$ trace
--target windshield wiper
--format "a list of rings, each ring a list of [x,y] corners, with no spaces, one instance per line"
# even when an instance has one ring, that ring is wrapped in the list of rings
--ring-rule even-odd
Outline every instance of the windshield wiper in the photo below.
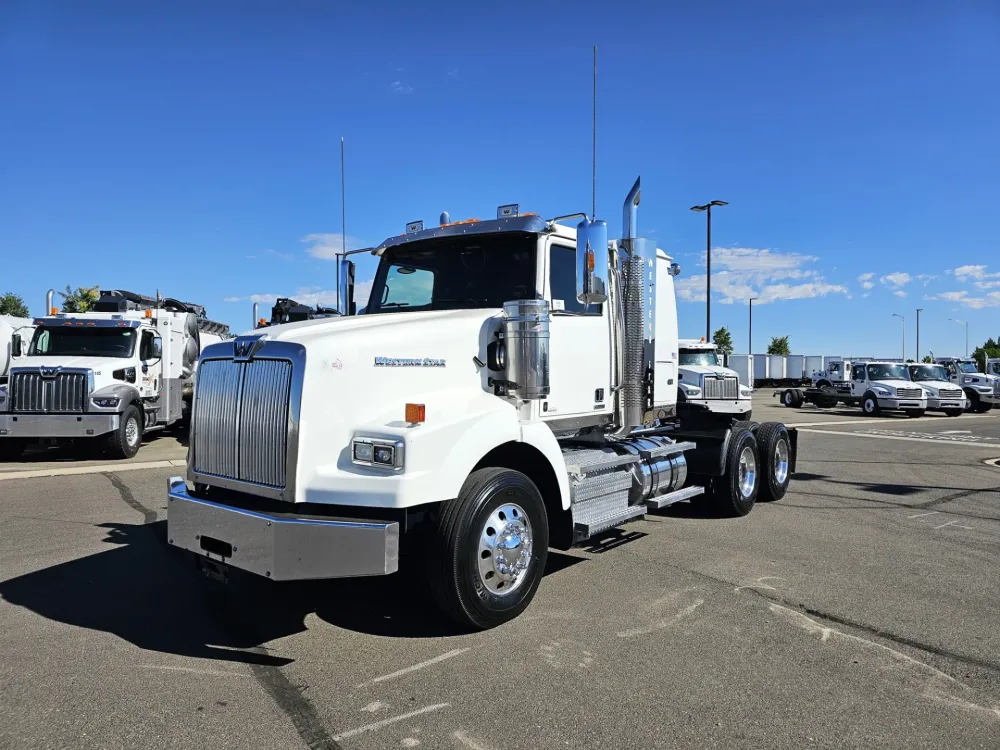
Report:
[[[391,302],[389,303],[384,303],[379,305],[379,309],[389,308],[402,307],[409,306],[410,303],[406,302]]]
[[[433,301],[433,304],[446,303],[471,303],[475,304],[480,303],[489,303],[489,299],[463,298],[438,298]]]

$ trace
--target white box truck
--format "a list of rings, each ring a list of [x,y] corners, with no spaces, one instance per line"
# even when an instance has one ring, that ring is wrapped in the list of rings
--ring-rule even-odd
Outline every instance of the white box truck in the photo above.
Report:
[[[201,306],[172,299],[155,299],[120,290],[102,291],[93,311],[82,313],[58,313],[51,305],[51,290],[46,303],[51,314],[34,320],[35,330],[26,354],[11,369],[8,383],[0,388],[0,457],[17,458],[31,442],[65,442],[108,453],[115,458],[130,458],[138,452],[144,434],[186,421],[193,395],[194,374],[202,347],[228,339],[228,326],[208,320]]]
[[[673,277],[680,271],[666,254],[636,234],[640,187],[638,179],[624,203],[622,239],[608,241],[607,224],[580,213],[548,220],[502,205],[495,220],[451,222],[428,228],[418,221],[372,250],[379,260],[366,315],[346,315],[267,327],[202,351],[194,403],[187,477],[169,479],[167,542],[190,553],[215,575],[234,568],[276,581],[390,574],[398,569],[400,543],[414,545],[434,598],[447,614],[473,627],[488,628],[515,617],[528,606],[540,582],[549,546],[563,549],[682,499],[696,500],[721,513],[745,515],[759,498],[777,499],[785,493],[795,464],[796,434],[779,423],[735,423],[710,429],[690,429],[677,411],[678,331]]]

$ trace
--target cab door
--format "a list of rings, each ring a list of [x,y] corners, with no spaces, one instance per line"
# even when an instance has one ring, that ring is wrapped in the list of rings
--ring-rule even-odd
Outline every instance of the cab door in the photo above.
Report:
[[[153,398],[159,394],[161,386],[163,368],[162,357],[162,340],[156,332],[146,328],[141,333],[139,356],[140,362],[137,385],[140,392],[140,396],[144,398]]]
[[[861,398],[867,390],[866,365],[859,365],[852,368],[851,373],[851,395]]]
[[[543,253],[545,270],[544,293],[550,304],[550,397],[541,403],[541,418],[546,421],[566,419],[599,422],[601,415],[611,412],[613,402],[610,391],[610,311],[608,303],[586,306],[576,300],[576,247],[567,239],[548,237]]]

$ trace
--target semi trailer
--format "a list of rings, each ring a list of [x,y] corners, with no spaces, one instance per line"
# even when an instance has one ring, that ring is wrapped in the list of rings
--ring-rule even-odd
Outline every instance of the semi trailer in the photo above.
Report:
[[[110,453],[115,459],[135,456],[145,434],[174,425],[185,425],[189,416],[200,348],[229,339],[229,326],[206,319],[204,307],[168,298],[152,298],[122,290],[102,290],[92,311],[81,313],[59,313],[52,305],[52,289],[46,300],[49,315],[33,319],[35,329],[27,350],[11,369],[8,383],[0,388],[0,457],[17,458],[31,442],[62,443]]]
[[[168,480],[168,543],[191,554],[208,573],[222,577],[233,568],[278,581],[392,574],[400,568],[400,548],[419,551],[411,559],[444,612],[473,628],[488,628],[515,617],[528,606],[540,582],[549,547],[566,549],[672,503],[694,501],[719,514],[746,515],[758,500],[783,497],[795,468],[798,434],[779,423],[733,422],[708,428],[691,427],[677,410],[678,334],[674,282],[679,266],[636,231],[641,186],[637,179],[624,204],[622,238],[609,241],[606,223],[581,213],[546,220],[510,205],[499,207],[496,220],[447,222],[427,228],[418,220],[371,251],[380,259],[366,313],[271,326],[202,351],[193,411],[187,476]],[[342,279],[354,265],[344,259]],[[352,304],[345,289],[343,313]]]
[[[813,388],[789,388],[775,392],[786,407],[798,408],[809,402],[820,408],[833,408],[840,404],[861,408],[866,415],[875,416],[884,411],[904,411],[909,417],[921,417],[928,409],[928,392],[918,384],[911,381],[906,365],[893,362],[842,362],[840,372],[847,375],[848,380],[831,380],[829,376],[834,372],[829,365],[826,373],[816,379]]]

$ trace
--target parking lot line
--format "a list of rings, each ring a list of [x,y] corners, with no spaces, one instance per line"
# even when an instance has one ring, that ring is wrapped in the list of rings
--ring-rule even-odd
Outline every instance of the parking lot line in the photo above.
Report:
[[[7,472],[0,472],[0,481],[15,479],[38,478],[42,477],[98,474],[108,472],[120,472],[159,468],[181,467],[186,466],[186,459],[175,459],[171,460],[165,460],[131,463],[117,463],[96,465],[81,467],[56,467],[44,469],[23,470]]]
[[[828,420],[816,422],[805,422],[801,423],[785,422],[786,426],[799,428],[802,427],[812,427],[832,425],[849,425],[862,424],[895,423],[906,422],[907,420],[901,417],[876,419],[870,418],[846,420]],[[980,419],[994,419],[998,417],[986,414],[981,415],[964,415],[959,418],[963,420]],[[955,419],[944,415],[933,415],[927,414],[920,418],[921,421],[928,420]]]
[[[424,714],[442,709],[451,706],[448,703],[430,705],[398,716],[388,718],[341,733],[331,738],[336,742],[364,733],[378,730],[386,726]]]
[[[972,447],[980,449],[995,447],[1000,447],[995,443],[948,440],[939,440],[928,438],[908,437],[895,435],[873,434],[865,432],[853,432],[833,430],[805,429],[800,429],[801,432],[828,435],[837,435],[867,438],[926,443],[937,445],[942,445]]]

